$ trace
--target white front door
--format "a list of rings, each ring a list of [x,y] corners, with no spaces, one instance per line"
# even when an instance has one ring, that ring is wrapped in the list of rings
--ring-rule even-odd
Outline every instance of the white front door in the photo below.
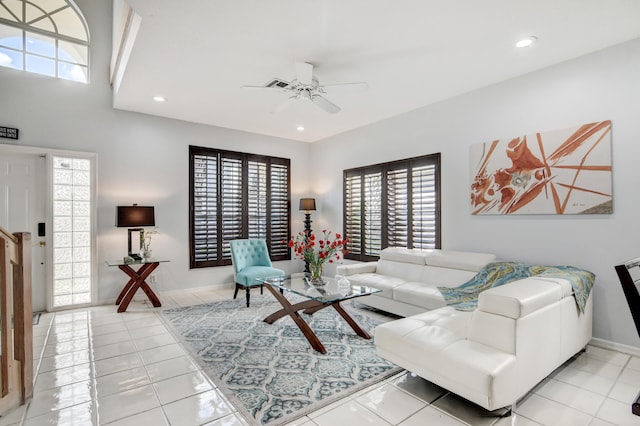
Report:
[[[32,291],[33,311],[37,312],[46,310],[46,261],[45,236],[38,236],[38,223],[46,223],[46,159],[42,156],[34,154],[11,154],[1,153],[0,158],[0,226],[11,233],[18,232],[30,232],[32,239]]]

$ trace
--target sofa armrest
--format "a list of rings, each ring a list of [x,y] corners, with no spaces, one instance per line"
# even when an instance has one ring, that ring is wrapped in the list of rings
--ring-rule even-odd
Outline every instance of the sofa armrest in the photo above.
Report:
[[[362,273],[375,273],[377,268],[377,260],[376,262],[372,262],[358,263],[338,265],[336,270],[338,275],[347,276]]]
[[[548,280],[538,279],[534,277],[530,277],[506,284],[502,286],[492,288],[480,293],[478,300],[478,310],[515,319],[523,317],[535,311],[559,301],[565,296],[561,285]]]

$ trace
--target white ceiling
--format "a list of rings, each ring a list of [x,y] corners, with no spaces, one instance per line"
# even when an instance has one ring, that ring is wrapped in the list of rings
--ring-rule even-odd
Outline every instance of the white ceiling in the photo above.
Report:
[[[141,19],[141,24],[114,100],[115,108],[291,139],[311,142],[396,115],[635,38],[640,37],[640,0],[269,0],[126,0]],[[327,93],[326,98],[343,108],[339,113],[329,114],[302,99],[278,114],[271,113],[288,95],[277,92],[242,90],[241,85],[263,85],[276,76],[289,81],[294,78],[296,62],[309,62],[315,66],[315,77],[323,84],[364,81],[368,83],[368,91]],[[533,47],[518,49],[514,45],[518,39],[532,34],[539,40]],[[159,104],[151,99],[155,95],[164,95],[168,101]],[[304,132],[296,131],[298,124],[305,127]]]

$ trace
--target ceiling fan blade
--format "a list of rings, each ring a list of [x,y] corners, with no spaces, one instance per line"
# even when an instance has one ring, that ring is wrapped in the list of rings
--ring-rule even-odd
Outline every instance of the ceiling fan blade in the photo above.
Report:
[[[332,114],[338,112],[342,109],[336,105],[325,98],[319,95],[314,95],[310,98],[312,102],[325,111]]]
[[[296,78],[298,82],[304,85],[308,85],[312,84],[313,80],[313,65],[308,63],[302,62],[298,62],[296,65]]]
[[[323,85],[319,87],[319,90],[324,93],[328,93],[330,91],[346,90],[353,91],[364,91],[368,89],[368,84],[365,82],[354,82],[350,83],[344,83]]]
[[[291,96],[281,103],[274,108],[271,112],[271,114],[277,114],[283,111],[291,105],[297,98],[297,96]]]

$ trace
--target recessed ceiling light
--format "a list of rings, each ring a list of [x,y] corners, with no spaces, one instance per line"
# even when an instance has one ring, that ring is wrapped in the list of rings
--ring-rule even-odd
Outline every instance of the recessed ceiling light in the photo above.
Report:
[[[153,99],[154,101],[159,102],[165,102],[166,100],[166,98],[162,96],[154,96]]]
[[[533,36],[529,36],[520,40],[516,43],[516,47],[522,48],[524,47],[528,47],[532,45],[537,41],[537,37]]]
[[[296,128],[297,131],[301,132],[305,130],[304,126],[300,125],[299,124]]]

